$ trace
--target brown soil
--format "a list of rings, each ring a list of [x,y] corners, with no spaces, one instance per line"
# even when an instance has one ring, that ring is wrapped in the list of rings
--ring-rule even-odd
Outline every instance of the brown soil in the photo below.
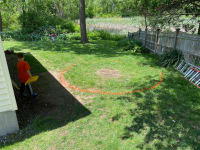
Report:
[[[48,116],[61,120],[65,120],[67,116],[71,116],[72,114],[76,114],[76,118],[71,119],[75,120],[82,116],[90,114],[89,110],[82,105],[77,98],[76,98],[64,87],[62,85],[59,81],[58,77],[58,73],[54,71],[49,71],[44,68],[45,72],[41,73],[38,73],[32,72],[33,74],[37,74],[39,75],[39,79],[37,83],[32,84],[32,89],[33,87],[34,92],[38,93],[38,96],[34,99],[29,97],[25,98],[18,98],[19,92],[18,90],[14,88],[15,95],[17,102],[18,107],[17,114],[19,124],[20,128],[24,128],[25,127],[35,119],[33,118],[40,117],[44,117]],[[13,80],[20,86],[17,75],[17,70],[16,66],[17,62],[16,56],[12,54],[7,54],[6,57],[11,78]],[[43,67],[37,59],[35,59],[32,55],[32,59],[36,62],[33,62],[38,66]],[[79,110],[83,110],[80,114],[76,111]]]
[[[108,78],[106,79],[115,78],[119,78],[120,76],[120,72],[118,70],[110,69],[103,69],[99,70],[95,73],[102,78]]]

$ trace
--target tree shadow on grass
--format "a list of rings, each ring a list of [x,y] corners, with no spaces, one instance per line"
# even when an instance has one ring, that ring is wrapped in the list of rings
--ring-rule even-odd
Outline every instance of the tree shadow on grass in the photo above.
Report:
[[[13,50],[18,51],[25,49],[28,49],[36,51],[38,50],[43,51],[54,51],[62,53],[73,52],[76,54],[81,55],[94,55],[98,57],[103,57],[107,58],[112,57],[116,57],[126,55],[139,55],[141,56],[141,54],[134,53],[134,54],[127,51],[124,51],[123,48],[122,48],[118,46],[116,41],[102,40],[98,40],[94,41],[89,42],[91,43],[83,44],[78,41],[58,41],[54,43],[55,42],[47,41],[27,42],[20,42],[23,44],[10,47],[9,49]],[[152,57],[154,55],[150,55],[152,56],[150,58],[149,55],[142,55],[146,59],[150,61],[152,59],[156,59]],[[145,65],[150,64],[144,62]]]
[[[32,73],[40,75],[39,81],[32,85],[35,92],[36,92],[40,95],[35,99],[27,99],[29,98],[19,99],[17,97],[17,106],[18,104],[17,116],[21,130],[20,133],[9,135],[6,145],[0,145],[0,147],[11,145],[17,142],[23,141],[26,139],[43,132],[59,128],[66,125],[71,122],[78,120],[91,114],[91,112],[76,99],[66,88],[62,86],[60,82],[58,82],[58,77],[56,72],[48,72],[40,63],[37,59],[35,59],[30,53],[25,55],[25,59],[29,62],[32,69]],[[15,55],[7,56],[7,60],[11,77],[15,81],[18,83],[16,66],[17,60]],[[15,90],[16,94],[20,91]]]
[[[174,149],[200,149],[200,91],[186,80],[176,73],[172,73],[165,76],[164,82],[157,88],[151,91],[147,91],[143,94],[133,94],[134,100],[137,106],[133,109],[129,110],[130,115],[133,117],[132,124],[126,127],[124,131],[122,138],[124,140],[134,137],[134,134],[144,134],[144,141],[136,146],[140,149],[148,149],[149,145],[151,145],[152,149],[167,149],[165,150]],[[146,83],[138,87],[143,87],[150,83]],[[130,97],[126,100],[131,102]]]

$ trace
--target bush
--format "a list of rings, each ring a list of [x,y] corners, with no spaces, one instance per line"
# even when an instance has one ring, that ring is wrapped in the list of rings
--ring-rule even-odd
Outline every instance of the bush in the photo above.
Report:
[[[80,26],[77,24],[75,24],[75,32],[81,33],[80,32]]]
[[[60,25],[62,31],[65,32],[70,33],[74,33],[75,31],[75,23],[74,23],[70,21],[67,21],[63,23]]]
[[[118,35],[111,35],[110,33],[103,31],[99,31],[89,32],[88,30],[87,35],[88,39],[91,40],[113,40],[117,41],[125,37]],[[74,33],[72,34],[68,34],[67,36],[69,40],[80,40],[81,38],[81,34],[79,33]]]
[[[103,14],[98,15],[102,18],[107,18],[118,17],[120,15],[113,13],[107,13]]]
[[[150,51],[144,47],[141,42],[134,40],[122,39],[124,40],[120,40],[117,45],[120,47],[122,47],[124,51],[128,51],[132,53],[147,53]]]
[[[114,34],[110,34],[110,33],[106,31],[101,30],[99,31],[95,31],[95,35],[96,33],[98,37],[103,40],[110,40],[117,41],[121,40],[125,38],[125,36]]]
[[[160,57],[159,62],[160,60],[161,65],[164,67],[173,66],[171,65],[176,65],[183,59],[183,55],[182,52],[175,49],[172,49],[174,50],[164,52]]]
[[[101,39],[98,34],[97,32],[88,32],[88,34],[87,35],[89,40],[101,40]]]
[[[69,33],[74,33],[77,29],[76,24],[72,21],[68,19],[64,19],[60,17],[51,15],[45,15],[38,13],[37,14],[34,10],[30,11],[26,13],[25,14],[20,16],[19,18],[22,24],[22,32],[30,34],[33,33],[40,33],[41,35],[41,29],[47,29],[49,33],[50,32],[57,32],[62,33],[64,32]],[[52,27],[53,29],[53,31],[51,29]],[[48,30],[49,28],[50,30]]]
[[[61,25],[57,26],[56,27],[47,25],[48,26],[43,26],[31,33],[21,32],[20,31],[14,32],[4,32],[0,33],[0,35],[2,38],[2,40],[11,40],[28,41],[33,41],[44,40],[42,41],[50,40],[50,35],[51,33],[55,33],[56,35],[56,39],[61,40],[81,40],[81,38],[80,29],[78,25],[73,24],[69,23],[62,26]],[[111,40],[118,41],[124,38],[124,36],[118,35],[113,35],[105,31],[99,31],[89,32],[88,30],[87,35],[89,40]],[[75,31],[79,31],[80,32],[69,33],[63,31],[67,31],[71,30],[72,28],[74,32]],[[67,30],[68,28],[69,30]]]
[[[92,7],[88,7],[90,8],[86,8],[86,17],[89,18],[93,18],[95,16],[94,11]]]
[[[115,41],[119,41],[125,38],[126,38],[126,36],[115,34],[111,34],[111,40]]]
[[[80,33],[70,33],[72,34],[68,34],[67,37],[69,40],[81,40],[81,36]]]
[[[103,40],[111,40],[111,34],[105,31],[96,31],[96,34]]]
[[[25,33],[31,33],[38,29],[46,24],[47,24],[46,21],[47,20],[43,18],[43,15],[39,15],[39,14],[33,11],[30,11],[26,13],[25,14],[20,16],[19,18],[21,23],[22,23],[22,31]]]
[[[59,34],[56,38],[60,40],[67,40],[68,39],[67,34]]]
[[[12,40],[25,41],[25,40],[28,41],[32,40],[31,35],[29,34],[25,34],[21,32],[19,32],[15,31],[17,32],[0,32],[1,39],[4,41],[7,40],[8,41]]]
[[[18,18],[20,14],[15,12],[14,14],[12,11],[1,11],[2,15],[3,29],[8,31],[9,30],[15,31],[19,30],[21,26]]]

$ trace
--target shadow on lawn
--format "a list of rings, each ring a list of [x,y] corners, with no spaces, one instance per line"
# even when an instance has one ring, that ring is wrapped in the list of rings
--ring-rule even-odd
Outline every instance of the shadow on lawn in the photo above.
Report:
[[[19,46],[10,47],[10,49],[17,51],[19,51],[23,49],[37,50],[46,51],[54,51],[62,53],[73,52],[76,54],[81,55],[94,55],[100,57],[105,57],[105,58],[122,56],[125,55],[139,55],[137,54],[132,54],[127,51],[122,50],[122,49],[123,48],[118,46],[116,41],[112,41],[106,40],[105,41],[101,40],[98,40],[94,41],[89,42],[91,43],[83,44],[79,42],[81,41],[60,41],[53,43],[49,41],[28,42],[21,42],[24,44]],[[141,55],[144,57],[148,60],[154,59],[153,57],[149,57],[148,55]]]
[[[64,52],[68,52],[72,51],[76,53],[77,54],[85,55],[90,54],[96,55],[100,57],[112,57],[120,55],[123,52],[118,51],[113,43],[115,43],[113,40],[111,45],[111,41],[96,41],[85,44],[80,43],[80,41],[58,41],[54,43],[53,43],[50,41],[39,41],[37,42],[23,42],[23,45],[11,47],[10,49],[17,51],[24,49],[36,50],[49,51]]]
[[[31,54],[25,54],[25,59],[29,62],[32,69],[32,73],[39,74],[40,78],[38,82],[33,84],[33,90],[40,95],[35,99],[29,99],[17,100],[18,108],[17,115],[19,123],[21,129],[20,134],[12,135],[8,136],[8,141],[5,146],[14,144],[16,142],[22,141],[33,136],[43,132],[51,130],[64,126],[70,122],[75,121],[79,119],[87,116],[92,113],[85,107],[69,92],[57,81],[56,77],[56,72],[49,72],[42,66],[38,60],[34,58]],[[16,56],[12,55],[11,56],[7,56],[7,60],[11,77],[13,80],[17,81],[16,60],[17,62]]]
[[[121,139],[125,140],[134,137],[134,133],[140,134],[144,135],[144,141],[136,146],[140,149],[156,149],[160,150],[179,149],[200,149],[200,91],[195,87],[183,78],[179,78],[181,77],[176,74],[172,73],[169,75],[165,76],[164,82],[155,90],[145,92],[145,94],[135,94],[131,97],[125,97],[121,98],[127,102],[135,102],[137,106],[129,111],[131,116],[133,117],[132,124],[125,128],[124,134]],[[144,84],[139,87],[143,87],[149,83]],[[120,97],[118,98],[120,101]]]

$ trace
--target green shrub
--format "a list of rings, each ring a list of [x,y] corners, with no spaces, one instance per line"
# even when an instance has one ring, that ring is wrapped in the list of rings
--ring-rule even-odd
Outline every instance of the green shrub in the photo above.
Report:
[[[183,55],[182,52],[175,49],[168,51],[165,52],[161,55],[159,60],[161,65],[164,67],[172,66],[173,65],[177,65],[180,61],[181,60],[183,59]]]
[[[20,21],[22,24],[22,31],[25,33],[31,33],[38,29],[46,24],[47,24],[46,19],[46,17],[44,20],[43,15],[38,15],[40,14],[33,12],[35,11],[30,11],[28,12],[27,12],[19,17]]]
[[[22,32],[30,34],[33,33],[39,33],[41,34],[44,32],[41,33],[41,29],[47,29],[48,33],[50,32],[61,33],[65,32],[68,33],[73,33],[77,30],[76,28],[76,24],[72,21],[68,19],[64,19],[60,17],[51,15],[45,15],[38,13],[35,12],[35,10],[31,10],[25,13],[25,14],[20,16],[19,19],[22,24]],[[53,32],[52,30],[51,28],[53,28]]]
[[[72,25],[70,22],[71,25],[67,24],[63,25],[64,26],[58,25],[56,27],[47,25],[45,26],[43,26],[31,33],[21,32],[20,31],[14,32],[4,32],[0,33],[0,35],[2,38],[2,40],[10,40],[29,41],[33,41],[44,40],[42,41],[50,40],[50,35],[51,33],[55,33],[56,35],[56,39],[59,40],[81,40],[81,35],[79,26],[74,24],[75,30],[72,31],[76,31],[77,29],[77,32],[71,33],[67,33],[68,31],[72,29]],[[113,35],[105,31],[96,31],[92,32],[88,31],[87,34],[89,40],[111,40],[118,41],[124,38],[124,36],[118,35]],[[64,32],[65,31],[67,32]]]
[[[88,34],[87,35],[89,40],[101,40],[101,39],[98,34],[98,32],[88,32]]]
[[[2,15],[3,29],[5,30],[9,30],[16,31],[20,29],[21,27],[18,17],[20,16],[20,13],[15,13],[17,12],[13,13],[12,11],[1,11]]]
[[[129,40],[126,38],[127,39],[120,40],[117,45],[118,45],[120,48],[121,46],[124,51],[128,51],[132,53],[147,53],[150,51],[148,50],[143,46],[141,42],[134,40]]]
[[[59,34],[56,38],[60,40],[67,40],[68,39],[67,34]]]
[[[95,16],[94,11],[92,7],[88,7],[90,8],[86,8],[86,17],[89,18],[93,18]]]
[[[67,37],[69,40],[81,40],[81,36],[80,33],[70,33],[72,34],[68,34]]]
[[[99,31],[95,31],[95,32],[100,39],[105,40],[110,40],[117,41],[121,40],[125,38],[125,36],[114,34],[110,34],[110,33],[106,31],[101,30]]]
[[[122,47],[127,47],[125,46],[129,45],[129,41],[126,37],[125,39],[123,39],[119,41],[118,40],[117,46]]]
[[[103,14],[98,15],[103,18],[111,18],[119,16],[118,14],[112,13],[107,13]]]
[[[77,24],[75,24],[75,32],[79,32],[80,34],[80,26]]]
[[[111,35],[110,33],[103,31],[94,31],[92,32],[88,31],[87,34],[88,39],[91,40],[116,40],[116,41],[121,39],[125,37],[118,35]],[[80,40],[81,38],[81,34],[79,33],[75,33],[71,34],[67,34],[67,38],[70,40]]]
[[[111,34],[107,32],[102,30],[103,31],[96,31],[96,34],[103,40],[111,40]]]
[[[12,40],[25,41],[25,40],[28,41],[32,40],[31,35],[29,34],[25,34],[21,32],[16,31],[14,32],[0,32],[1,39],[4,41],[7,40],[8,41]]]
[[[74,33],[75,31],[75,23],[70,21],[65,21],[67,22],[62,23],[60,26],[63,31],[69,33]]]
[[[122,35],[116,34],[111,34],[111,40],[115,41],[119,41],[127,37]]]

